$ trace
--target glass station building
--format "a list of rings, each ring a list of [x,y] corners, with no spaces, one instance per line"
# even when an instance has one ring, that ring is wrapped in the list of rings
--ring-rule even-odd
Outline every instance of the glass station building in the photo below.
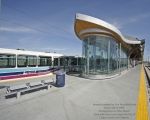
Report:
[[[117,28],[110,24],[102,20],[86,15],[80,14],[76,14],[75,22],[74,26],[75,32],[78,38],[82,40],[82,54],[84,66],[83,64],[82,69],[82,75],[88,77],[95,75],[95,76],[100,75],[107,76],[117,74],[131,66],[133,67],[134,66],[138,63],[142,61],[144,49],[144,40],[139,40],[139,39],[128,36],[124,36]]]

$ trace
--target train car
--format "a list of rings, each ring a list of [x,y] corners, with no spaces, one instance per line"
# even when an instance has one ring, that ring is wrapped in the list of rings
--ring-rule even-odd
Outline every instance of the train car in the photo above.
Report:
[[[82,64],[82,58],[77,56],[62,56],[60,57],[54,58],[54,68],[58,68],[63,70],[68,73],[69,72],[81,72]]]
[[[53,53],[41,52],[29,51],[18,49],[17,50],[13,49],[8,49],[0,48],[0,80],[4,80],[8,79],[19,78],[23,77],[34,76],[46,74],[52,71],[53,69],[53,59],[64,55],[61,54]]]

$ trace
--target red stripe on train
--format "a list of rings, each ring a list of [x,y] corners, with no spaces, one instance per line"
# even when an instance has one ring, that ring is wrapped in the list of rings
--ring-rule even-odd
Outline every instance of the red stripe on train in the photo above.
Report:
[[[0,80],[5,80],[18,78],[29,77],[35,76],[44,75],[49,73],[51,72],[40,72],[38,73],[29,73],[16,75],[4,76],[0,76]]]

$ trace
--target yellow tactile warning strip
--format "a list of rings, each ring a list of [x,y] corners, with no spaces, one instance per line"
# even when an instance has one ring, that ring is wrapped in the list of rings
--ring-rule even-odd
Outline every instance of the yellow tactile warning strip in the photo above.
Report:
[[[54,74],[52,73],[50,73],[48,74],[36,76],[27,77],[17,78],[5,80],[1,80],[0,83],[9,82],[13,82],[21,80],[31,79],[43,77],[50,76]]]
[[[147,92],[146,88],[147,90],[146,86],[145,75],[143,66],[142,65],[140,76],[140,77],[139,92],[137,104],[136,116],[136,120],[150,120],[149,112],[148,105],[148,99]]]

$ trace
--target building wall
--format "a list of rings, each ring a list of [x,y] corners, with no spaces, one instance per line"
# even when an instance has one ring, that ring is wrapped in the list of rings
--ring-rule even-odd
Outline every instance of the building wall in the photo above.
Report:
[[[83,41],[83,56],[84,64],[82,69],[83,74],[89,75],[114,74],[121,71],[125,69],[127,69],[128,63],[127,54],[127,50],[124,49],[126,48],[121,47],[121,44],[116,42],[117,41],[113,38],[105,35],[90,35],[86,37],[85,37]]]

